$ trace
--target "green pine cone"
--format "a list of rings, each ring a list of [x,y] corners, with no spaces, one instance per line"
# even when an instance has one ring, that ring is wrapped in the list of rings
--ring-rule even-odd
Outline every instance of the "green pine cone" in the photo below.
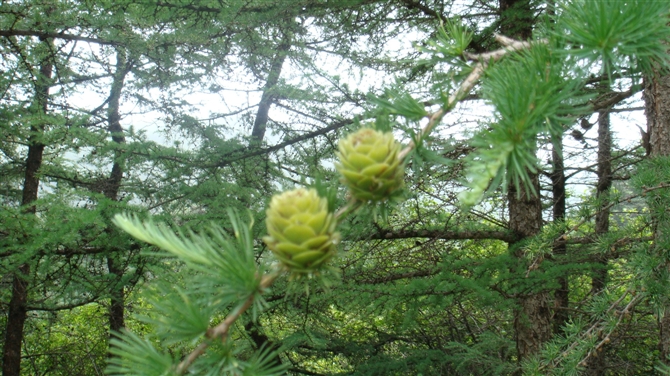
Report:
[[[380,201],[385,199],[403,186],[404,167],[398,157],[402,147],[394,138],[392,132],[384,133],[368,128],[363,128],[339,142],[339,151],[337,155],[340,161],[334,165],[342,176],[342,181],[349,189],[353,197],[361,201]]]
[[[333,214],[328,211],[328,204],[326,199],[319,196],[316,190],[300,188],[274,195],[268,208],[266,222],[268,235],[263,238],[268,247],[284,265],[288,266],[292,271],[300,273],[308,273],[313,271],[333,256],[336,251],[336,244],[339,240],[339,233],[335,232],[336,222]]]

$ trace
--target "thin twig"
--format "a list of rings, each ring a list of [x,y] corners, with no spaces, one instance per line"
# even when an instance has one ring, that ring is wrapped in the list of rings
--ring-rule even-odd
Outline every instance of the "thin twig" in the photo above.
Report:
[[[338,220],[345,217],[352,212],[356,211],[363,203],[362,201],[352,199],[344,206],[339,209],[334,216],[336,220]]]
[[[599,335],[605,329],[602,325],[601,327],[602,321],[600,320],[596,322],[587,330],[580,335],[578,340],[575,341],[562,352],[561,355],[556,357],[548,363],[540,366],[540,370],[544,369],[550,366],[553,368],[557,366],[559,361],[568,357],[569,353],[581,343],[583,338],[589,338],[597,334]],[[628,311],[631,308],[641,300],[643,294],[638,294],[629,302],[619,315],[619,319],[616,326],[620,323],[621,319]],[[611,304],[609,308],[604,313],[605,316],[620,304],[629,294],[634,294],[633,289],[627,289],[621,297]],[[595,347],[598,348],[608,342],[604,339]],[[591,350],[585,358],[580,361],[579,365],[584,365],[582,364],[591,354]],[[606,338],[609,338],[611,331],[607,334]]]
[[[505,47],[494,51],[479,54],[475,54],[464,52],[464,56],[469,60],[484,62],[488,62],[492,60],[496,61],[500,59],[505,55],[510,52],[528,49],[535,43],[545,44],[549,42],[544,39],[532,42],[522,41],[515,40],[499,34],[496,34],[495,39]]]
[[[632,195],[616,200],[601,208],[592,214],[586,217],[563,233],[558,238],[554,240],[554,245],[562,242],[566,243],[568,239],[567,235],[572,232],[576,232],[580,227],[600,212],[607,210],[620,203],[631,200],[638,197],[643,196],[652,191],[665,188],[670,188],[670,183],[662,183],[653,187],[644,188],[641,193]],[[544,258],[544,253],[534,259],[532,263],[528,268],[525,276],[528,277],[531,271],[539,268],[539,264],[543,262]]]
[[[561,241],[566,241],[569,233],[577,231],[581,226],[597,214],[598,212],[609,209],[616,205],[626,201],[630,202],[629,201],[635,198],[639,197],[644,196],[648,193],[653,191],[666,188],[670,188],[670,183],[662,183],[656,186],[644,188],[641,193],[628,196],[614,201],[592,214],[586,217],[578,223],[570,228],[563,234],[559,238],[555,240],[556,242]]]
[[[429,121],[418,136],[419,140],[427,136],[446,114],[450,112],[455,107],[456,103],[466,97],[470,91],[476,84],[490,61],[497,61],[507,54],[516,51],[530,48],[533,44],[529,42],[515,40],[496,33],[496,40],[506,47],[491,52],[480,54],[471,54],[464,51],[464,55],[467,59],[478,61],[472,71],[459,87],[448,99],[447,103],[437,111],[429,115]],[[412,142],[399,153],[398,158],[402,161],[416,146],[413,140]],[[547,43],[546,40],[540,40],[539,43]]]
[[[435,126],[447,113],[451,111],[457,102],[463,98],[474,86],[483,73],[486,64],[481,62],[475,66],[473,70],[456,91],[449,97],[446,105],[431,115],[428,123],[422,130],[419,139],[423,138],[430,133]],[[416,145],[412,140],[409,145],[402,150],[398,155],[398,159],[403,160],[414,148]]]
[[[630,311],[630,310],[642,300],[643,294],[639,294],[632,299],[631,300],[618,315],[619,316],[617,322],[605,336],[594,348],[590,350],[587,354],[578,364],[580,366],[586,366],[586,361],[591,357],[594,352],[598,352],[602,346],[609,342],[610,342],[610,336],[614,330],[618,327],[622,320]],[[602,328],[599,332],[599,335],[602,331]]]

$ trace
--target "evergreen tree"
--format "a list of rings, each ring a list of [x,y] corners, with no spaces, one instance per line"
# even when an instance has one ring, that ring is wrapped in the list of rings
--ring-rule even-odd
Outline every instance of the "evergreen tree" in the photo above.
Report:
[[[114,331],[127,327],[113,342],[109,374],[505,374],[648,373],[667,361],[665,229],[667,176],[664,154],[663,80],[667,74],[668,6],[658,1],[482,1],[459,4],[431,1],[167,1],[155,2],[26,2],[8,4],[2,20],[4,78],[2,184],[3,211],[0,232],[4,272],[3,307],[7,307],[3,366],[6,374],[19,374],[21,335],[25,337],[24,357],[35,372],[91,373],[103,367],[105,345],[96,347],[92,368],[74,368],[53,357],[32,354],[70,348],[80,360],[92,351],[56,334],[70,321],[79,334],[81,317],[90,317]],[[615,131],[643,88],[648,124],[643,148],[618,144]],[[160,115],[161,139],[135,129],[123,103]],[[193,91],[221,95],[221,110],[203,116],[189,100]],[[84,91],[100,93],[96,104],[73,101],[70,96]],[[228,103],[229,93],[255,92],[246,103]],[[41,147],[47,157],[32,170],[31,150]],[[123,211],[135,212],[114,221],[138,240],[132,240],[111,223],[112,216]],[[32,185],[45,187],[30,200],[19,199]],[[90,339],[106,332],[99,329],[76,337]],[[417,41],[411,50],[401,43],[408,38]],[[42,341],[45,326],[52,344]]]

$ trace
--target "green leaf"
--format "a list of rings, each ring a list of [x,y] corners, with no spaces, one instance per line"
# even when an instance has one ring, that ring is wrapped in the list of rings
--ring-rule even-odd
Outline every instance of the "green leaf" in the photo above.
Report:
[[[173,359],[168,355],[160,352],[148,341],[140,338],[132,332],[123,332],[120,338],[112,338],[111,342],[110,353],[115,356],[110,358],[109,365],[106,370],[106,374],[115,375],[159,376],[166,376],[175,375],[173,367]]]
[[[159,284],[150,295],[149,301],[153,308],[151,315],[137,316],[141,321],[153,325],[156,335],[165,340],[165,344],[170,345],[180,341],[191,342],[201,338],[208,329],[213,315],[218,305],[210,304],[207,298],[195,299],[192,295],[197,295],[193,290],[186,290],[166,284]]]
[[[257,292],[263,270],[256,265],[253,240],[250,229],[252,225],[247,225],[242,222],[236,212],[231,209],[228,213],[235,237],[231,238],[225,231],[215,226],[210,226],[201,234],[197,234],[190,230],[187,236],[180,231],[174,231],[162,224],[155,224],[150,221],[142,223],[135,217],[120,215],[115,216],[114,223],[137,238],[155,245],[167,251],[185,262],[188,266],[205,274],[207,278],[200,279],[200,282],[209,285],[218,284],[215,297],[224,305],[239,299],[243,299]]]
[[[376,97],[371,99],[371,102],[378,105],[392,114],[396,114],[404,117],[410,120],[415,121],[420,120],[427,116],[427,112],[424,105],[416,100],[410,95],[406,93],[402,93],[392,90],[386,90],[386,91],[383,97]]]
[[[647,74],[652,73],[652,64],[658,64],[667,70],[668,62],[667,43],[670,39],[670,29],[667,25],[670,10],[664,1],[633,0],[612,0],[602,1],[580,0],[571,0],[560,3],[561,10],[554,36],[558,39],[564,39],[574,46],[569,52],[579,57],[593,61],[600,60],[606,73],[610,75],[623,69],[641,70]]]
[[[277,351],[264,346],[254,353],[252,357],[246,362],[242,375],[247,376],[277,376],[284,375],[288,368],[288,364],[284,364],[277,361],[279,356]]]

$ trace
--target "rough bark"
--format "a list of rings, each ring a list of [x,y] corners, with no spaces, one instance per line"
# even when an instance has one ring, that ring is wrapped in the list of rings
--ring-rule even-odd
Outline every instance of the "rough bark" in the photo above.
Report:
[[[528,291],[518,299],[518,308],[515,313],[514,324],[518,357],[519,361],[525,360],[539,351],[544,343],[551,338],[552,332],[551,311],[549,301],[549,293],[545,291]],[[519,246],[519,242],[540,232],[542,222],[541,201],[538,195],[533,193],[528,193],[523,189],[517,193],[513,184],[508,188],[509,214],[509,228],[517,235],[518,241],[509,243],[510,248],[514,255],[520,259],[525,259],[524,252]],[[531,178],[537,192],[539,192],[539,182],[537,174],[531,174]]]
[[[109,323],[110,337],[113,337],[118,332],[125,327],[125,323],[124,319],[125,313],[125,293],[123,285],[120,282],[123,276],[124,270],[122,267],[117,266],[117,263],[111,255],[107,257],[108,270],[110,274],[114,275],[116,282],[111,293],[111,298],[109,314]]]
[[[552,197],[553,219],[555,223],[560,223],[565,220],[566,210],[565,182],[565,177],[564,162],[562,150],[562,138],[555,141],[552,157],[553,170],[550,177],[552,182]],[[554,293],[554,332],[557,333],[561,332],[563,327],[568,321],[569,291],[568,278],[562,274],[558,279],[559,288]],[[553,246],[553,254],[558,257],[566,255],[566,243],[558,243]]]
[[[645,80],[645,87],[643,95],[645,102],[645,111],[647,119],[647,133],[649,138],[650,148],[650,157],[670,156],[670,75],[656,76]]]
[[[126,53],[122,48],[117,48],[115,72],[110,92],[108,104],[108,131],[110,132],[113,142],[119,145],[124,144],[126,141],[120,121],[120,99],[126,76],[130,70],[131,64],[127,62]],[[124,272],[124,268],[120,266],[114,255],[109,255],[107,258],[108,272],[114,276],[115,284],[112,285],[109,315],[109,327],[111,337],[125,326],[124,316],[125,312],[124,304],[125,300],[125,294],[124,287],[121,282]],[[123,175],[123,166],[121,162],[121,152],[117,151],[110,175],[103,190],[105,197],[114,201],[118,200],[118,195]]]
[[[652,158],[670,156],[670,75],[656,75],[645,78],[645,86],[643,96],[645,103],[645,111],[647,119],[647,135],[649,138],[649,157]],[[667,365],[670,365],[670,306],[666,306],[663,314],[658,318],[660,360]],[[668,224],[655,223],[654,234],[654,245],[658,244],[661,239],[667,236],[667,230]],[[663,259],[668,260],[667,249],[659,249],[660,247],[655,246],[657,252],[667,253],[662,255]],[[670,269],[670,265],[667,261],[665,267]]]
[[[116,63],[115,72],[108,100],[108,108],[107,112],[108,130],[111,135],[113,142],[119,145],[124,144],[126,141],[120,121],[120,99],[126,76],[130,70],[130,65],[127,60],[125,51],[119,48],[116,55]],[[123,167],[120,161],[121,153],[117,149],[111,172],[103,190],[104,195],[111,200],[117,200],[118,193],[123,176]]]
[[[12,287],[12,294],[9,307],[5,337],[3,357],[3,376],[20,376],[21,351],[24,331],[24,326],[27,315],[28,282],[27,278],[30,273],[30,264],[26,263],[21,265],[13,276]],[[38,141],[43,130],[43,126],[31,126],[31,134],[29,142],[21,204],[24,208],[26,214],[35,214],[37,208],[31,203],[37,200],[40,180],[38,174],[42,162],[45,145]],[[46,114],[48,107],[49,83],[52,77],[53,63],[49,58],[42,62],[35,89],[35,97],[34,106],[37,114]],[[43,43],[51,43],[49,40]]]

